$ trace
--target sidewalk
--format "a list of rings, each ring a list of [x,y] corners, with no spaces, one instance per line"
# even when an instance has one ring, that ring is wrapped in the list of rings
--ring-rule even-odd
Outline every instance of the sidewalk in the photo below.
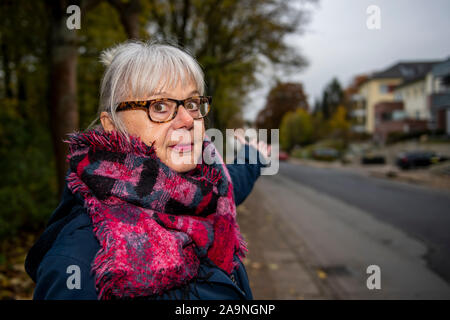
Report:
[[[278,217],[271,213],[269,209],[262,206],[260,201],[261,197],[268,196],[259,193],[256,187],[247,200],[237,208],[237,219],[242,233],[248,243],[249,253],[243,262],[246,267],[252,290],[255,299],[338,299],[339,297],[328,283],[326,273],[314,267],[315,263],[315,258],[307,249],[303,241],[291,231],[289,225]]]

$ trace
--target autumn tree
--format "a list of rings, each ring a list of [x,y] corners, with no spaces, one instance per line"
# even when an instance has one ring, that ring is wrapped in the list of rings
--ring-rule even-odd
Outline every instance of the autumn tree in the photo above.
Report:
[[[271,89],[267,97],[265,106],[258,114],[256,120],[256,124],[258,128],[272,129],[279,128],[283,117],[287,112],[296,110],[300,108],[308,112],[309,109],[307,97],[303,89],[303,85],[300,83],[284,82],[280,82]]]
[[[316,112],[321,112],[326,120],[330,119],[336,110],[338,106],[344,104],[344,94],[340,83],[337,78],[333,78],[326,86],[323,92],[321,102],[318,104],[319,108],[314,110]]]
[[[347,110],[345,106],[341,105],[337,107],[335,112],[328,122],[329,137],[335,139],[341,140],[346,145],[348,141],[350,130],[350,123],[347,118]]]
[[[297,50],[284,41],[285,35],[301,32],[308,19],[304,6],[307,1],[299,3],[289,0],[284,1],[262,0],[203,0],[164,1],[152,0],[148,28],[152,37],[169,40],[185,47],[196,56],[205,71],[208,94],[214,96],[213,108],[210,117],[211,125],[220,129],[231,127],[242,115],[243,108],[246,104],[246,96],[249,91],[259,86],[254,74],[268,62],[279,68],[295,71],[304,67],[307,63]]]
[[[145,25],[145,17],[142,15],[143,11],[142,0],[107,0],[117,11],[120,18],[120,21],[129,39],[140,39],[142,35],[143,26]]]
[[[350,96],[358,93],[361,86],[368,78],[368,76],[364,74],[360,74],[362,75],[358,75],[353,78],[351,83],[350,84],[344,91],[344,95],[347,101],[350,97]]]
[[[282,119],[280,127],[280,143],[283,149],[290,151],[293,147],[298,146],[303,146],[312,143],[314,138],[314,129],[315,131],[313,120],[311,114],[304,109],[299,108],[294,111],[290,111],[285,114]]]

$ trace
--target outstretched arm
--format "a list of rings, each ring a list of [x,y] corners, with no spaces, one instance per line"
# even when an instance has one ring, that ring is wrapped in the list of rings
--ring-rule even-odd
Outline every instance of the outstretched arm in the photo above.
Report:
[[[228,164],[227,167],[233,184],[234,194],[236,206],[240,205],[247,197],[253,189],[254,184],[260,175],[261,168],[265,166],[261,161],[259,152],[266,158],[270,152],[270,144],[269,146],[262,142],[258,143],[254,140],[249,143],[240,135],[236,135],[237,138],[243,145],[239,151],[233,164]],[[257,164],[250,164],[250,153],[257,152]]]

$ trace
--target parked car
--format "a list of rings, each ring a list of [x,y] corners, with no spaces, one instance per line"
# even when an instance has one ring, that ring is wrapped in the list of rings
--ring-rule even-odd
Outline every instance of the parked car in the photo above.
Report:
[[[385,164],[386,162],[385,156],[379,154],[375,154],[371,152],[367,152],[369,153],[365,153],[361,158],[361,164]]]
[[[418,167],[427,167],[435,163],[436,163],[448,160],[448,157],[440,155],[435,152],[431,151],[409,151],[407,152],[403,152],[398,155],[396,161],[397,166],[403,169],[408,169]]]
[[[279,159],[280,161],[284,161],[288,160],[289,156],[289,154],[287,152],[283,151],[280,150],[279,153]]]
[[[335,160],[339,158],[339,151],[333,148],[317,148],[312,151],[312,157],[317,160],[331,161]]]

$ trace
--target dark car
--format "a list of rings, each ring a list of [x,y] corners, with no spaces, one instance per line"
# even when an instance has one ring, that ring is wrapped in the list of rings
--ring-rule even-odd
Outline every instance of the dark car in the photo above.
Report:
[[[430,151],[411,151],[407,152],[400,153],[397,157],[396,162],[397,166],[403,169],[408,169],[418,167],[427,167],[435,163],[443,161],[448,160],[448,158],[442,155],[437,154],[436,152]]]

